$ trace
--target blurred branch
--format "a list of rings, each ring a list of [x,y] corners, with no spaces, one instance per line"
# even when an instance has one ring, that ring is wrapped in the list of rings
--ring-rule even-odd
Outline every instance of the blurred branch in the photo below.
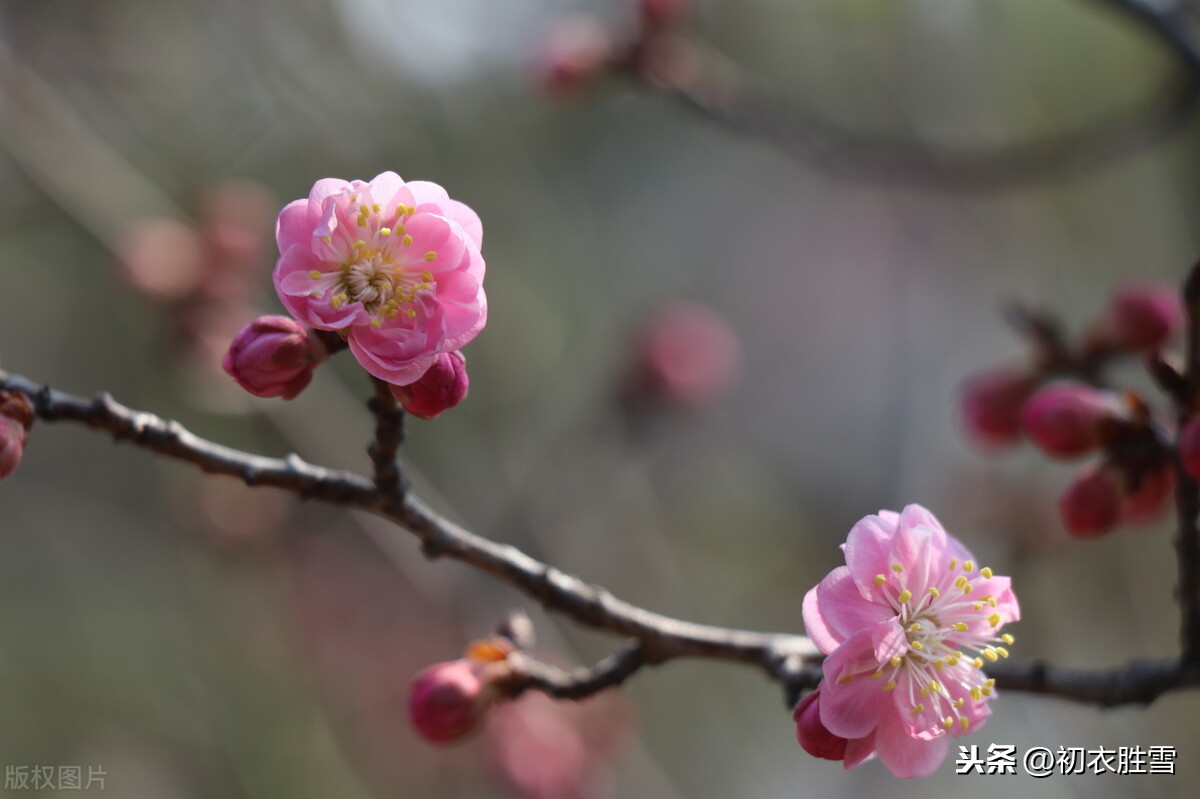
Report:
[[[30,399],[39,420],[76,422],[152,451],[193,464],[206,473],[234,476],[250,486],[269,485],[337,505],[367,510],[387,518],[417,536],[428,557],[450,557],[500,579],[578,623],[630,638],[624,648],[592,666],[568,671],[530,660],[524,666],[528,686],[562,698],[580,698],[621,683],[643,667],[685,657],[706,658],[755,665],[784,687],[789,704],[820,681],[820,653],[806,636],[733,629],[687,622],[645,610],[618,599],[608,591],[534,559],[515,548],[485,539],[441,517],[410,492],[381,490],[359,474],[310,465],[295,455],[280,459],[254,455],[205,440],[173,421],[128,408],[104,393],[90,400],[41,386],[24,377],[0,371],[0,390],[21,392]],[[1167,661],[1137,661],[1106,671],[1075,671],[1040,663],[996,664],[988,668],[1002,688],[1046,694],[1102,705],[1151,701],[1169,690],[1200,686],[1200,667],[1196,662],[1196,602],[1185,604],[1185,657]],[[1188,582],[1181,576],[1182,599],[1196,592],[1196,513],[1189,515],[1189,556],[1179,560],[1190,564]],[[1193,347],[1189,354],[1189,374],[1200,375],[1200,357]],[[1200,329],[1200,315],[1191,315],[1193,342]],[[1194,483],[1190,483],[1192,504],[1197,500]],[[1192,280],[1200,288],[1200,276]]]
[[[835,175],[957,191],[990,191],[1052,178],[1075,176],[1153,145],[1177,131],[1191,116],[1200,99],[1200,41],[1180,4],[1147,3],[1140,0],[1087,0],[1108,7],[1138,23],[1176,57],[1183,69],[1145,100],[1082,127],[1042,139],[1014,145],[971,149],[949,148],[918,141],[868,136],[849,131],[807,110],[788,105],[746,71],[696,39],[647,31],[615,59],[616,67],[642,85],[677,102],[703,118],[765,142],[800,161]]]

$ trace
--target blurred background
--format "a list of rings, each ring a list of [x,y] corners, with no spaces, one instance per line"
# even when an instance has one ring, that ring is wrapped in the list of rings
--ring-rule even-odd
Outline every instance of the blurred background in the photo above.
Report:
[[[418,491],[451,517],[657,611],[718,625],[800,632],[802,595],[841,560],[837,546],[861,515],[920,501],[998,573],[1012,573],[1024,610],[1013,655],[1094,668],[1177,651],[1170,517],[1090,542],[1066,537],[1054,506],[1074,467],[1048,463],[1025,446],[996,457],[964,440],[956,411],[966,376],[1027,352],[996,313],[1003,299],[1054,307],[1072,331],[1087,326],[1122,275],[1178,281],[1200,250],[1196,124],[1113,164],[982,193],[840,178],[715,125],[633,80],[608,79],[572,92],[547,91],[545,41],[565,15],[585,13],[618,38],[635,29],[633,0],[257,0],[9,0],[0,4],[0,366],[77,394],[104,391],[232,446],[366,471],[369,383],[348,357],[334,359],[296,401],[257,400],[239,391],[217,366],[231,334],[257,314],[280,312],[270,284],[273,215],[323,176],[367,179],[385,170],[440,183],[484,219],[490,325],[468,348],[471,397],[435,422],[411,421],[403,456]],[[106,792],[124,799],[192,797],[790,797],[891,796],[1192,797],[1200,695],[1170,695],[1150,707],[1107,710],[1008,693],[974,743],[1031,746],[1176,746],[1177,776],[955,776],[952,755],[932,779],[901,783],[875,762],[849,773],[800,751],[778,688],[752,669],[689,660],[638,674],[624,691],[577,707],[531,702],[466,745],[436,750],[409,729],[406,704],[410,676],[491,631],[506,608],[529,610],[549,658],[591,663],[618,643],[545,616],[516,592],[451,562],[426,563],[411,540],[376,520],[215,478],[67,425],[36,424],[21,469],[0,488],[0,765],[102,766]],[[939,146],[1005,145],[1084,125],[1153,93],[1173,63],[1151,39],[1098,3],[1036,0],[715,0],[700,3],[682,26],[801,106],[848,129]],[[721,369],[685,406],[654,403],[629,385],[647,327],[692,302],[719,329]],[[549,763],[563,773],[521,788],[520,771]],[[504,744],[525,735],[526,754],[505,758]],[[54,794],[7,784],[4,795]],[[1144,386],[1134,366],[1120,376]]]

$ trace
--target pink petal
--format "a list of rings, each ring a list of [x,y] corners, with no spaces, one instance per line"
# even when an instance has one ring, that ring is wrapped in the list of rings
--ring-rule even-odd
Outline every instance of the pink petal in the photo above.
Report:
[[[844,548],[847,564],[860,593],[864,599],[880,596],[879,588],[875,585],[874,579],[877,574],[890,574],[887,558],[891,539],[897,527],[879,516],[867,516],[854,525],[850,532]]]
[[[806,633],[820,651],[825,654],[831,654],[844,640],[833,631],[821,612],[817,597],[817,586],[807,592],[803,600],[802,609],[803,620]]]
[[[444,211],[450,218],[461,226],[466,234],[474,243],[477,247],[481,247],[483,233],[482,224],[478,216],[470,207],[456,200],[450,200],[448,206]]]
[[[817,600],[823,616],[830,626],[835,636],[843,641],[860,630],[873,628],[881,622],[895,617],[894,611],[889,607],[864,599],[855,585],[848,567],[842,566],[834,569],[817,586]]]
[[[937,770],[948,752],[950,736],[941,735],[931,740],[922,740],[908,736],[899,717],[894,712],[885,714],[880,720],[875,735],[876,750],[883,764],[897,777],[905,779],[928,776]]]
[[[340,193],[352,190],[351,184],[344,180],[332,178],[325,178],[315,182],[310,192],[308,200],[311,206],[316,209],[324,209],[325,199]]]
[[[848,740],[844,757],[844,769],[850,770],[875,757],[876,753],[875,740],[875,731],[862,738]]]
[[[275,236],[280,253],[285,253],[293,245],[298,245],[306,248],[310,247],[313,235],[313,227],[309,219],[309,204],[307,200],[303,199],[291,202],[283,208],[278,217],[276,224]]]
[[[882,691],[880,682],[871,680],[868,675],[874,671],[876,664],[869,630],[863,630],[853,636],[826,658],[822,665],[824,679],[820,704],[821,721],[833,734],[850,739],[864,737],[876,727],[881,713],[892,706],[889,693]]]
[[[445,189],[438,184],[426,181],[411,181],[405,184],[407,189],[411,192],[415,204],[419,210],[426,210],[435,213],[442,213],[444,208],[449,204],[450,199]],[[435,206],[435,207],[422,209],[422,206]]]
[[[398,200],[397,196],[406,185],[399,175],[391,171],[387,171],[378,175],[369,182],[370,192],[372,200],[384,207],[385,211],[391,209],[393,205],[405,200]]]
[[[871,631],[875,657],[878,663],[885,663],[894,657],[902,657],[909,651],[909,647],[906,635],[897,618],[894,617],[886,621],[881,622],[872,627]]]

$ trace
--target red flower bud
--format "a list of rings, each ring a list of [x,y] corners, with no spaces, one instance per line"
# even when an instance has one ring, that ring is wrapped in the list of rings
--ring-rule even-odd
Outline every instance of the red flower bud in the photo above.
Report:
[[[433,743],[446,744],[460,740],[478,729],[498,695],[498,691],[485,678],[486,664],[464,659],[431,665],[419,673],[413,681],[410,697],[410,714],[413,725],[422,736]]]
[[[1064,524],[1071,536],[1085,538],[1098,537],[1108,532],[1119,521],[1123,503],[1126,498],[1127,490],[1122,475],[1109,465],[1086,467],[1076,475],[1060,497],[1059,508]]]
[[[440,354],[434,364],[412,384],[391,387],[391,391],[406,411],[422,419],[430,420],[460,403],[468,393],[469,382],[464,357],[460,351]]]
[[[1152,282],[1130,281],[1121,285],[1111,298],[1106,321],[1109,332],[1116,344],[1132,350],[1154,350],[1163,347],[1181,326],[1183,313],[1181,300],[1178,291],[1170,285]]]
[[[962,394],[961,407],[962,421],[967,433],[979,443],[989,446],[1008,446],[1020,439],[1020,411],[1037,386],[1037,379],[1023,370],[1005,367],[981,373],[969,379]]]
[[[820,688],[806,695],[795,707],[793,717],[797,727],[797,739],[802,748],[812,756],[823,759],[839,761],[844,759],[848,739],[835,735],[827,729],[820,719],[819,704]]]
[[[326,357],[326,348],[304,325],[288,317],[278,316],[262,316],[243,328],[235,337],[223,359],[222,366],[244,389],[257,396],[293,399],[309,384],[316,368]]]
[[[639,388],[652,399],[685,408],[698,408],[714,402],[730,390],[736,381],[740,367],[740,348],[735,334],[726,319],[714,310],[699,304],[687,302],[676,302],[657,309],[642,332],[636,348]]]
[[[31,426],[33,417],[32,408],[26,396],[18,392],[0,392],[0,481],[11,475],[19,465],[22,458],[28,430]]]
[[[590,17],[567,18],[557,24],[549,33],[543,43],[537,66],[541,84],[548,94],[557,97],[566,97],[577,93],[594,83],[610,66],[614,53],[613,44],[608,33],[598,21]]]
[[[1042,389],[1027,402],[1021,412],[1022,427],[1030,439],[1046,454],[1058,458],[1074,458],[1093,450],[1101,443],[1101,430],[1104,422],[1121,414],[1123,409],[1120,399],[1115,395],[1081,383],[1061,382]]]

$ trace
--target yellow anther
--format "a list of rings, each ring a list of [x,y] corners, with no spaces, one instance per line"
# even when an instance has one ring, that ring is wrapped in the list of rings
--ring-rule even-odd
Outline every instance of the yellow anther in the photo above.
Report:
[[[377,318],[373,318],[369,321],[371,326],[377,329],[381,328],[382,322]]]
[[[940,672],[944,669],[945,665],[942,660],[937,660],[939,661],[934,661],[934,666],[936,671]]]
[[[376,213],[378,213],[382,211],[382,207],[380,204],[376,203],[371,206],[372,210]]]
[[[327,244],[333,243],[332,242],[332,236],[330,235],[326,235],[321,237],[323,241]]]
[[[986,603],[984,602],[976,602],[972,604],[972,609],[977,611],[982,609]]]
[[[991,579],[993,576],[993,570],[989,567],[982,567],[980,571],[981,576],[986,579]]]
[[[973,590],[973,586],[969,583],[962,587],[963,594],[970,594]]]
[[[946,730],[950,730],[953,726],[953,718],[950,716],[946,716],[942,722],[942,727]]]
[[[907,603],[911,599],[912,595],[908,589],[903,589],[897,598],[900,603]]]
[[[368,217],[360,215],[356,220],[358,227],[366,227],[368,222]]]
[[[995,686],[995,679],[988,679],[983,683],[984,687],[990,688]]]
[[[417,317],[417,313],[416,310],[410,308],[406,309],[406,313],[407,317],[411,319]]]
[[[903,573],[903,567],[899,564],[893,564],[891,567],[893,571],[899,573]]]
[[[953,623],[952,628],[960,632],[964,632],[968,629],[968,625],[964,622],[958,622],[954,624]]]
[[[954,701],[953,706],[956,710],[960,708],[965,704],[965,697],[959,697]]]
[[[315,299],[319,298],[320,294],[320,293],[316,291],[311,291],[308,296],[313,299]]]
[[[935,681],[931,681],[927,686],[930,691],[934,693],[940,693],[942,689],[939,683]]]
[[[949,564],[949,570],[954,571],[957,567],[958,562],[956,557],[952,557]]]
[[[948,656],[945,660],[945,664],[948,666],[955,666],[960,662],[959,657],[951,655],[953,656]]]
[[[924,686],[920,691],[921,696],[925,697],[929,696],[932,690],[932,682]]]
[[[427,261],[433,261],[437,259],[437,253],[434,251],[429,251],[424,254],[424,259]]]
[[[1003,641],[1007,644],[1011,646],[1015,643],[1015,637],[1010,634],[1006,633],[1001,636]]]
[[[896,686],[895,680],[891,680],[882,686],[882,691],[889,692],[894,690]]]
[[[882,678],[882,671],[876,671],[871,675],[870,680],[878,680]]]
[[[981,692],[983,696],[987,697],[992,694],[992,688],[981,688]]]
[[[912,649],[919,651],[923,650],[923,645],[921,641],[917,640],[916,641],[912,641],[910,645]]]
[[[424,270],[419,274],[422,280],[428,283],[432,283],[434,277],[432,272],[428,270]]]
[[[897,656],[893,657],[889,660],[890,665],[894,667],[898,667],[902,662],[902,658]]]
[[[351,245],[355,249],[361,249],[365,247],[365,241],[361,240],[357,240]]]
[[[310,273],[310,278],[314,280],[318,280],[322,277],[322,273],[317,270],[311,270]]]
[[[845,684],[851,681],[855,678],[855,674],[851,673],[847,673],[837,680],[838,684]]]
[[[402,245],[407,247],[413,245],[413,239],[411,235],[405,235],[402,240]]]
[[[969,719],[963,715],[959,720],[962,731],[967,731],[969,724]]]
[[[994,608],[997,607],[997,601],[993,595],[987,595],[982,598],[988,605]]]
[[[935,587],[930,587],[929,592],[933,598],[938,598],[940,595],[940,591]]]
[[[365,216],[370,214],[371,210],[366,204],[360,204],[359,209],[360,215]]]
[[[967,585],[967,581],[966,577],[960,575],[955,581],[954,585],[961,590]]]
[[[331,306],[336,310],[341,308],[345,304],[349,297],[344,293],[340,293],[331,297]]]
[[[396,235],[403,236],[406,232],[406,227],[402,224],[398,224],[392,229]]]
[[[987,619],[991,627],[995,627],[999,625],[1001,621],[1001,616],[997,613],[992,613]]]
[[[965,560],[962,565],[964,572],[972,572],[975,567],[974,561],[970,560]]]
[[[991,647],[988,647],[983,650],[983,656],[992,662],[996,662],[999,658],[997,651]]]
[[[995,648],[998,653],[999,653],[1001,657],[1005,658],[1009,658],[1009,651],[1004,647],[1000,646]]]
[[[925,707],[923,703],[916,703],[911,710],[912,715],[917,715],[925,711]]]
[[[918,623],[913,623],[909,628],[910,631],[915,632],[919,632],[921,629],[921,625]]]
[[[970,692],[971,699],[975,701],[979,701],[982,697],[982,690],[978,687],[971,687]]]
[[[983,658],[977,657],[972,661],[975,668],[980,669],[984,667],[984,663]]]
[[[388,227],[384,227],[379,230],[380,235],[385,236],[390,236],[392,233],[392,229]]]
[[[885,584],[887,577],[883,574],[876,574],[874,577],[874,582],[876,586],[881,586]]]

